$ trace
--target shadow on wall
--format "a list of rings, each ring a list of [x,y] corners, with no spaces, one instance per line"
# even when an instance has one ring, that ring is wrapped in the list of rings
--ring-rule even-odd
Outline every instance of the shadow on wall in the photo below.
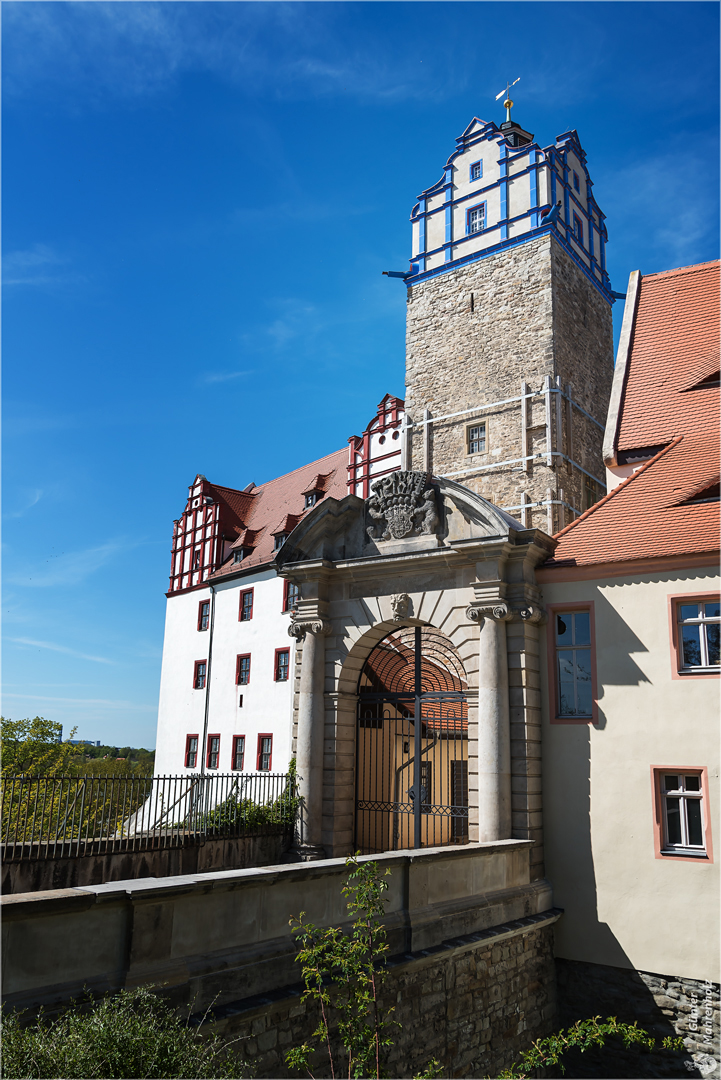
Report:
[[[645,1028],[659,1041],[679,1034],[672,1022],[674,1013],[679,1018],[679,1001],[665,998],[668,978],[640,975],[608,925],[598,920],[597,891],[591,839],[590,730],[585,724],[567,728],[567,741],[575,743],[571,757],[575,765],[563,777],[563,799],[568,811],[564,818],[564,849],[574,851],[574,877],[558,878],[553,871],[552,859],[547,864],[548,875],[554,886],[554,902],[565,911],[556,928],[556,960],[558,987],[559,1027],[565,1027],[580,1019],[613,1016]],[[702,1077],[686,1051],[655,1053],[627,1051],[614,1043],[582,1054],[578,1050],[563,1058],[567,1077],[581,1078]],[[591,939],[593,954],[604,958],[601,964],[564,959],[563,953],[576,951],[573,942]]]

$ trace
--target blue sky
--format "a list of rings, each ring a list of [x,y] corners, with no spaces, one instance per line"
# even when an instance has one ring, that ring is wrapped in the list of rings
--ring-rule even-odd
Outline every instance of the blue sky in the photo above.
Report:
[[[652,272],[718,257],[718,6],[714,3],[15,3],[2,3],[4,148],[4,714],[17,718],[39,714],[107,743],[154,746],[171,529],[196,471],[230,487],[262,482],[336,449],[364,427],[385,392],[403,395],[405,289],[380,271],[406,268],[410,250],[409,212],[419,191],[433,183],[472,115],[499,122],[505,117],[495,94],[520,74],[514,116],[545,145],[571,126],[578,129],[609,231],[608,260],[613,289],[624,291],[630,269]]]

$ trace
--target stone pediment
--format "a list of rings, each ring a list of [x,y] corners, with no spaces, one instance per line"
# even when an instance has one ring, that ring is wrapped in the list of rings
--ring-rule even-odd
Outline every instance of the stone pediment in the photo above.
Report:
[[[326,496],[292,531],[277,558],[278,566],[300,561],[323,559],[334,562],[447,548],[470,541],[507,539],[511,534],[523,531],[521,523],[463,485],[444,478],[429,478],[425,472],[398,471],[372,482],[370,498],[363,500],[351,494],[340,500]]]

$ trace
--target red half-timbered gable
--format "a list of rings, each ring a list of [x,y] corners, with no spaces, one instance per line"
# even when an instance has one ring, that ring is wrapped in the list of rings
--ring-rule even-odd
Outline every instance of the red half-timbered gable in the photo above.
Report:
[[[231,546],[245,530],[244,520],[251,512],[254,496],[250,490],[239,491],[212,484],[200,473],[189,487],[189,497],[182,515],[174,524],[169,591],[171,593],[202,585],[214,571],[220,567],[227,556]]]
[[[387,394],[378,406],[377,414],[370,422],[361,436],[351,436],[349,440],[348,492],[365,499],[370,496],[370,482],[401,468],[402,423],[405,413],[403,400]]]

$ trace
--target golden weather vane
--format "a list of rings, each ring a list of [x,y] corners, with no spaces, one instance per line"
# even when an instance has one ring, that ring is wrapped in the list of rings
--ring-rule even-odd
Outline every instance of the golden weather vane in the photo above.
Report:
[[[511,83],[507,83],[506,90],[501,92],[496,96],[495,101],[505,95],[506,99],[503,103],[503,105],[506,109],[506,121],[511,122],[511,109],[514,103],[510,98],[510,88],[520,81],[520,77],[519,77]]]

